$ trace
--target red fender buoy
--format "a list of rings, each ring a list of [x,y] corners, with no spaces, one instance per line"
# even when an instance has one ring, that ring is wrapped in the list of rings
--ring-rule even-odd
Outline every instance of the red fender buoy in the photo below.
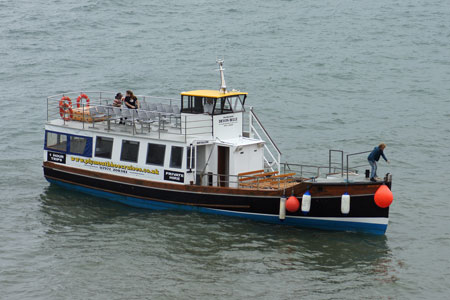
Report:
[[[72,120],[73,116],[72,103],[70,98],[67,96],[63,96],[60,100],[59,105],[59,109],[61,118],[66,121]],[[66,116],[66,112],[68,111],[68,116]]]
[[[374,198],[375,204],[381,208],[386,208],[390,206],[392,204],[393,200],[393,194],[389,188],[385,185],[384,184],[379,187],[375,193]]]
[[[293,213],[297,211],[298,211],[299,207],[300,207],[300,203],[298,199],[294,196],[291,196],[287,199],[286,204],[286,208],[289,212]]]
[[[81,104],[80,103],[82,98],[86,99],[86,106],[84,107],[89,107],[90,105],[89,106],[90,101],[89,97],[85,94],[84,93],[82,94],[79,96],[78,95],[77,102],[77,108],[80,108]]]

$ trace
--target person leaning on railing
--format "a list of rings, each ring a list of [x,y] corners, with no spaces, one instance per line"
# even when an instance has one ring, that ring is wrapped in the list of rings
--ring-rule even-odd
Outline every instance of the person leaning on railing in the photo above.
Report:
[[[379,178],[378,178],[376,173],[377,169],[377,160],[378,162],[381,155],[387,163],[391,163],[389,161],[384,154],[383,150],[386,148],[386,144],[380,142],[379,146],[375,147],[368,157],[368,160],[371,167],[370,180],[374,182],[381,179]]]
[[[132,109],[139,109],[139,102],[137,98],[130,89],[126,91],[126,96],[124,99],[124,103],[127,108]]]

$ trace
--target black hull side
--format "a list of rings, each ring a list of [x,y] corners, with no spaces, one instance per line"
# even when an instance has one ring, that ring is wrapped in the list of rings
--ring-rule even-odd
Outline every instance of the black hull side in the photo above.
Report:
[[[47,179],[61,181],[66,183],[129,197],[135,197],[144,200],[180,205],[184,205],[225,210],[235,212],[239,212],[259,214],[274,215],[278,216],[280,202],[279,197],[269,196],[233,195],[206,193],[164,189],[102,179],[59,170],[50,168],[44,166],[44,174]],[[346,215],[341,214],[341,200],[340,195],[316,197],[312,195],[310,212],[304,215],[300,210],[295,213],[286,212],[286,216],[313,217],[354,218],[387,218],[389,213],[389,208],[379,208],[374,202],[372,194],[367,195],[351,195],[351,202],[350,213]],[[301,195],[296,195],[301,201]]]

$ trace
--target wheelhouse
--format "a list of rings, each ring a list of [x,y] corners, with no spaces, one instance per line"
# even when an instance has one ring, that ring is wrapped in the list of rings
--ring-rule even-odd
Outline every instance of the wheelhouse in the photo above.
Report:
[[[224,92],[213,90],[193,90],[195,91],[181,92],[181,113],[201,114],[206,113],[210,115],[216,115],[239,112],[245,112],[245,101],[247,97],[247,93],[238,91]]]

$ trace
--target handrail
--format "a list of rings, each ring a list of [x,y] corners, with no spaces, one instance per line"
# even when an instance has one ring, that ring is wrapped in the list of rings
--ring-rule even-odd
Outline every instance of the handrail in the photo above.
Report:
[[[341,153],[341,174],[343,178],[344,168],[344,151],[342,150],[338,150],[330,149],[329,152],[329,173],[331,173],[331,163],[332,165],[331,156],[332,152],[337,152]]]
[[[256,177],[253,175],[238,175],[213,173],[209,172],[204,173],[200,173],[198,174],[200,181],[196,184],[205,185],[203,181],[205,176],[212,176],[212,182],[207,182],[206,184],[212,184],[216,181],[216,186],[220,187],[222,183],[224,183],[229,186],[231,184],[236,185],[235,188],[244,188],[257,189],[257,190],[269,188],[274,189],[278,189],[283,188],[283,185],[287,185],[289,180],[289,183],[294,183],[298,181],[290,174],[286,174],[290,176],[278,176],[271,178],[271,176],[263,177]],[[243,178],[253,179],[257,182],[248,183],[250,184],[239,182]]]
[[[348,175],[349,171],[348,173],[349,167],[349,157],[352,156],[359,155],[367,153],[368,153],[372,152],[370,150],[368,151],[359,152],[355,153],[351,153],[346,155],[347,173],[347,175],[346,178],[348,184]]]
[[[276,164],[278,171],[281,171],[281,154],[282,154],[280,150],[267,131],[260,121],[253,109],[253,107],[250,107],[249,112],[249,131],[250,135],[255,134],[261,140],[268,140],[273,147],[276,153],[276,157],[272,151],[265,143],[264,147],[272,159],[271,163],[268,158],[264,155],[264,160],[272,171],[274,171],[273,165]],[[253,125],[253,119],[259,127],[264,135],[265,135],[266,139],[263,139]]]
[[[259,119],[255,113],[252,106],[251,106],[250,111],[251,112],[253,117],[254,117],[258,124],[262,129],[270,141],[276,149],[277,150],[279,154],[283,154],[282,153],[265,128],[262,124]]]
[[[127,124],[132,127],[132,131],[127,132],[133,135],[138,135],[136,125],[144,126],[139,134],[145,134],[143,128],[151,126],[154,130],[148,132],[157,132],[156,138],[161,139],[167,139],[171,140],[168,135],[177,136],[184,135],[185,142],[189,137],[199,135],[203,136],[208,135],[212,135],[212,123],[208,120],[192,118],[188,115],[179,115],[153,110],[146,109],[145,112],[150,112],[154,114],[153,125],[141,122],[137,112],[145,109],[130,109]],[[74,111],[74,116],[79,115],[78,119],[63,121],[64,126],[69,122],[81,122],[84,130],[86,122],[90,124],[88,128],[94,129],[98,129],[97,124],[105,124],[105,130],[111,131],[111,120],[118,120],[121,114],[116,115],[112,110],[111,99],[107,98],[103,95],[101,100],[98,96],[91,93],[90,98],[89,107],[95,108],[95,112],[105,117],[94,121],[84,112],[87,107],[86,103],[80,103],[80,107],[75,114],[76,106],[76,100],[72,99],[72,106]],[[59,106],[58,102],[61,95],[68,95],[72,98],[73,94],[64,93],[62,94],[51,96],[47,98],[47,121],[55,119],[59,119]],[[122,106],[120,108],[121,112],[128,109]],[[171,126],[169,131],[164,126],[166,124]],[[101,107],[103,112],[100,112]]]

